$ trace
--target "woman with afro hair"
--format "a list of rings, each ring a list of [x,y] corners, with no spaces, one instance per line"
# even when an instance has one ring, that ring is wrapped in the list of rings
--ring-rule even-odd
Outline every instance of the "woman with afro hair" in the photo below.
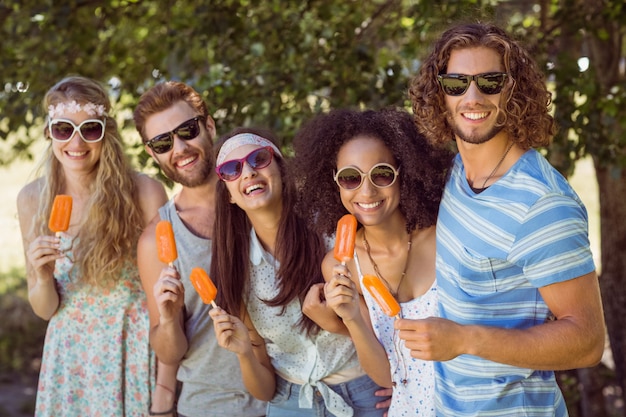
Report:
[[[423,318],[437,315],[437,290],[435,284],[435,227],[439,204],[452,155],[450,151],[433,148],[417,131],[411,115],[404,111],[393,109],[359,111],[342,109],[318,116],[303,126],[294,139],[295,156],[291,168],[300,193],[297,209],[315,229],[330,236],[334,233],[339,219],[346,213],[352,213],[358,221],[354,258],[341,265],[330,251],[323,260],[322,269],[326,283],[313,286],[305,302],[302,310],[326,330],[350,335],[355,344],[360,362],[365,370],[380,386],[394,388],[388,417],[404,415],[434,415],[434,375],[432,362],[413,359],[394,329],[394,317],[387,316],[364,287],[363,275],[377,275],[401,306],[400,318]]]

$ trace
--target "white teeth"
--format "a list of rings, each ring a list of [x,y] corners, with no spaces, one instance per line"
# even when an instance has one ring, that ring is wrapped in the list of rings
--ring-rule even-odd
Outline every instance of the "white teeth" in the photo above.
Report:
[[[377,207],[383,202],[379,201],[378,202],[370,203],[358,203],[359,205],[360,206],[365,209],[372,209]]]
[[[488,115],[487,111],[482,113],[464,113],[464,116],[469,119],[474,120],[478,120],[484,118],[486,118]]]
[[[255,184],[246,188],[244,192],[246,193],[244,194],[249,194],[253,191],[257,190],[258,189],[263,189],[264,187],[260,184]]]
[[[194,160],[195,160],[195,156],[194,156],[187,158],[177,162],[177,164],[179,167],[184,166],[190,163]]]
[[[67,154],[70,156],[75,157],[79,157],[84,155],[88,152],[77,152],[67,151]]]

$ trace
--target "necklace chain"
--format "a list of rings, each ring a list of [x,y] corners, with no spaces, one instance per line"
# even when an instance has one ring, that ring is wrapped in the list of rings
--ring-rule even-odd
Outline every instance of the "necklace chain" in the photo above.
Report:
[[[407,248],[407,257],[402,274],[395,292],[392,289],[388,281],[381,274],[378,266],[372,257],[369,243],[366,237],[365,229],[363,229],[363,242],[369,259],[377,276],[386,284],[393,296],[397,299],[399,290],[407,270],[410,257],[410,252],[412,244],[412,236],[409,232],[409,236]],[[394,329],[392,340],[396,357],[398,362],[392,376],[396,374],[399,370],[400,362],[403,366],[403,374],[400,378],[399,382],[405,385],[408,383],[408,373],[406,364],[404,360],[404,356],[402,353],[402,349],[399,345],[401,340],[397,336],[397,330]],[[396,387],[396,382],[392,381],[393,386]]]
[[[363,242],[369,259],[373,267],[376,274],[387,285],[393,296],[397,298],[398,292],[404,278],[405,277],[409,262],[411,245],[412,245],[412,236],[409,232],[409,237],[407,251],[407,257],[405,262],[404,269],[401,276],[397,287],[395,291],[392,288],[390,284],[383,276],[380,271],[378,266],[374,260],[371,254],[371,249],[366,237],[365,229],[363,229]]]
[[[484,189],[489,179],[491,179],[501,165],[514,144],[514,142],[511,142],[510,144],[495,167],[483,183],[481,188]]]

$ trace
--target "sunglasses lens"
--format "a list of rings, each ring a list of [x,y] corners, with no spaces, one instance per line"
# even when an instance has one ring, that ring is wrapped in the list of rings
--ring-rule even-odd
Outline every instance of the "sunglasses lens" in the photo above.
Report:
[[[496,74],[485,74],[481,76],[477,77],[476,81],[479,89],[484,93],[490,95],[496,94],[500,93],[504,85],[504,81],[506,76],[505,74],[494,73]]]
[[[74,127],[71,123],[63,121],[56,121],[50,124],[50,133],[53,139],[60,141],[65,141],[69,140],[72,136],[74,132]]]
[[[236,179],[241,175],[243,166],[241,161],[236,160],[232,160],[226,162],[222,164],[217,168],[217,172],[220,178],[225,181],[232,181]]]
[[[237,159],[224,162],[216,168],[217,173],[220,178],[225,181],[232,181],[237,179],[242,174],[244,161],[254,170],[267,167],[272,161],[273,152],[268,148],[264,147],[253,151],[242,159]]]
[[[468,87],[469,81],[467,76],[446,75],[441,77],[441,84],[444,91],[447,95],[458,96],[464,94]]]
[[[155,153],[160,154],[170,151],[173,147],[174,135],[176,135],[183,140],[190,140],[195,138],[200,134],[199,119],[201,117],[196,117],[185,122],[170,132],[161,134],[146,142],[146,143]]]
[[[393,184],[396,177],[395,173],[391,167],[386,165],[379,165],[372,168],[370,172],[370,178],[373,184],[377,186],[382,188],[387,187]]]
[[[92,121],[81,124],[80,131],[82,138],[87,142],[96,142],[102,139],[104,134],[104,128],[102,124],[95,121]]]
[[[352,190],[357,188],[361,185],[362,177],[360,172],[354,168],[346,167],[338,172],[336,178],[337,183],[343,188],[347,190]]]
[[[452,96],[459,96],[465,94],[471,81],[475,80],[478,89],[484,94],[492,95],[500,93],[504,85],[507,74],[505,73],[487,73],[476,75],[450,74],[443,74],[438,77],[445,94]]]
[[[53,120],[50,124],[50,135],[55,140],[65,142],[69,141],[72,138],[77,128],[83,141],[88,142],[98,142],[104,137],[104,122],[97,120],[89,120],[82,122],[79,126],[75,126],[72,122],[61,120]]]
[[[260,148],[249,155],[246,159],[247,163],[254,169],[261,169],[267,167],[271,163],[272,157],[272,153],[268,149],[264,148]]]
[[[170,133],[166,134],[163,134],[156,137],[148,142],[147,143],[148,145],[155,153],[160,154],[167,152],[172,148],[173,144],[173,139]]]
[[[198,119],[191,119],[180,126],[173,132],[178,135],[181,139],[185,140],[189,140],[193,139],[199,135],[200,131],[199,126]]]

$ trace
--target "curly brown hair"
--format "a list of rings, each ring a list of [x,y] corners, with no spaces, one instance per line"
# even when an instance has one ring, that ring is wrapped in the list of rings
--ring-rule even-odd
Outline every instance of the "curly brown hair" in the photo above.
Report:
[[[401,168],[399,173],[400,193],[399,209],[406,219],[406,229],[408,233],[416,228],[424,228],[435,224],[441,197],[452,155],[450,151],[433,147],[417,131],[411,115],[403,110],[389,108],[378,111],[371,110],[361,111],[341,109],[317,116],[304,125],[295,136],[293,144],[295,156],[290,165],[290,169],[300,191],[296,208],[312,227],[329,236],[335,232],[338,219],[347,212],[341,201],[338,187],[334,181],[333,173],[337,166],[337,154],[343,145],[358,136],[367,136],[380,139],[392,153],[397,167]]]
[[[447,144],[454,139],[454,133],[447,120],[448,114],[445,103],[445,95],[438,82],[437,75],[446,73],[451,51],[477,47],[486,47],[497,51],[501,57],[504,70],[509,76],[502,92],[500,106],[504,118],[503,125],[510,138],[525,150],[534,147],[547,146],[556,132],[555,120],[549,113],[551,105],[551,94],[547,89],[544,75],[528,52],[504,31],[495,25],[484,23],[474,23],[455,26],[447,30],[434,45],[431,53],[424,61],[419,71],[410,83],[409,94],[418,128],[432,143]]]

